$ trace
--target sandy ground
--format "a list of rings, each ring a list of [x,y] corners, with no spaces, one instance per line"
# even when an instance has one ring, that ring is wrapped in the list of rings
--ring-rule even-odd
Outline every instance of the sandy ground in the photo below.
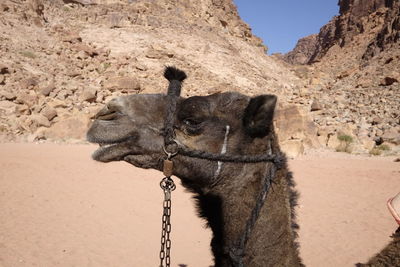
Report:
[[[160,172],[140,170],[122,162],[103,164],[92,161],[90,155],[96,147],[89,145],[23,144],[0,144],[0,266],[10,267],[19,266],[69,266],[117,267],[140,266],[158,266],[158,259],[161,219],[162,192],[158,185],[161,176]],[[307,266],[352,266],[355,262],[363,261],[383,247],[397,225],[386,209],[386,200],[400,191],[400,163],[393,162],[393,158],[370,158],[331,153],[322,155],[305,156],[289,162],[301,194],[298,220],[301,226],[300,235],[301,255]],[[213,265],[209,246],[211,232],[203,227],[205,223],[196,217],[191,196],[179,186],[173,194],[173,234],[172,266],[203,267]]]

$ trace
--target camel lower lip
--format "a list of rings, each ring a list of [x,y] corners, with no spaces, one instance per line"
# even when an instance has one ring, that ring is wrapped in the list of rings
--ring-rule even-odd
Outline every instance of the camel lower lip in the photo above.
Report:
[[[124,145],[123,143],[115,143],[107,144],[99,143],[99,148],[93,152],[92,157],[94,160],[103,162],[107,162],[111,161],[116,160],[120,157],[121,149],[124,153],[125,152],[127,151],[123,151]]]
[[[109,144],[105,145],[103,144],[99,144],[100,147],[96,150],[93,152],[92,157],[95,160],[102,161],[104,161],[100,159],[104,156],[102,155],[104,155],[110,151],[110,149],[111,149],[117,145],[118,144]]]
[[[94,160],[102,162],[106,162],[123,160],[124,156],[135,154],[134,150],[134,146],[128,142],[120,142],[116,143],[99,143],[99,148],[93,152],[92,157]]]

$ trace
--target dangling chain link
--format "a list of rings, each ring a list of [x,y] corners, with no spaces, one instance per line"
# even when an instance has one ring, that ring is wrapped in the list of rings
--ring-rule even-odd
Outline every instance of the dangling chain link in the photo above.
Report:
[[[164,194],[163,209],[162,222],[161,245],[160,256],[159,254],[160,260],[160,267],[170,267],[170,256],[171,242],[170,238],[171,226],[170,220],[171,212],[171,192],[175,190],[176,187],[173,180],[171,179],[172,171],[172,162],[168,159],[164,161],[164,172],[165,176],[160,183],[160,186],[163,190]]]

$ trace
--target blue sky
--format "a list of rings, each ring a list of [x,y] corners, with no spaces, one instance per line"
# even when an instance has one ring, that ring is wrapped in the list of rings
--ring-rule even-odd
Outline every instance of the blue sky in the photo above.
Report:
[[[253,33],[262,39],[269,49],[268,54],[279,52],[285,53],[293,49],[296,44],[298,39],[314,33],[318,33],[320,28],[330,20],[333,16],[338,14],[339,8],[337,4],[339,0],[282,0],[278,1],[274,0],[233,0],[238,8],[239,14],[244,21],[250,25]]]

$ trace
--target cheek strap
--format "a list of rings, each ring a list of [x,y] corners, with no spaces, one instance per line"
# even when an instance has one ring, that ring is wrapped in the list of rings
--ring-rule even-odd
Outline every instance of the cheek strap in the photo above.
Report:
[[[220,153],[221,154],[225,154],[227,150],[228,137],[230,129],[230,126],[228,125],[226,125],[224,140]],[[217,168],[214,174],[214,179],[218,179],[217,178],[219,175],[220,174],[223,162],[219,161],[217,163]]]

